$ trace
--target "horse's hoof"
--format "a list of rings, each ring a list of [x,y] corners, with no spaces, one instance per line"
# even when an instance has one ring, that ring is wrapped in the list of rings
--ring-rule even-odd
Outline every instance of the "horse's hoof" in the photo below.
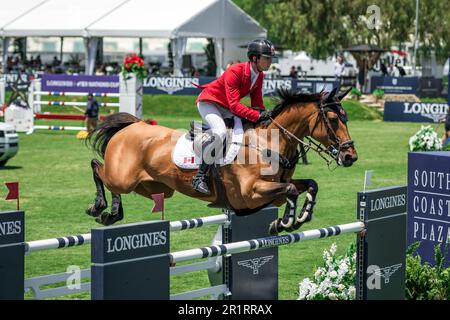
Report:
[[[298,230],[303,224],[311,221],[312,219],[312,212],[310,212],[304,221],[299,221],[298,217],[293,226],[294,231],[295,230]]]
[[[107,212],[103,212],[100,216],[95,219],[96,222],[101,224],[105,226],[108,226],[113,224],[117,222],[118,221],[122,220],[122,216],[121,218],[117,213],[116,215],[112,215]]]
[[[280,223],[282,219],[280,218],[278,218],[278,219],[272,222],[269,226],[269,232],[268,230],[269,235],[278,235],[278,233],[283,231],[284,228],[282,227]]]
[[[95,208],[95,204],[93,204],[89,206],[85,211],[85,213],[89,215],[90,216],[94,217],[98,217],[101,213],[101,211],[99,211]]]

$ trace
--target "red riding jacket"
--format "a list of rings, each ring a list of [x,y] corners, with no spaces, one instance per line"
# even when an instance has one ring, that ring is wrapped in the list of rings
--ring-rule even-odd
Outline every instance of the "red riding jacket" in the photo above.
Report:
[[[209,101],[214,102],[230,110],[234,114],[240,117],[251,121],[256,122],[259,117],[260,112],[252,108],[264,110],[262,89],[264,73],[260,72],[254,86],[250,90],[251,84],[251,79],[250,62],[246,62],[232,65],[217,79],[208,84],[200,86],[203,90],[195,102],[202,101]],[[250,93],[251,101],[251,108],[241,103],[240,100]]]

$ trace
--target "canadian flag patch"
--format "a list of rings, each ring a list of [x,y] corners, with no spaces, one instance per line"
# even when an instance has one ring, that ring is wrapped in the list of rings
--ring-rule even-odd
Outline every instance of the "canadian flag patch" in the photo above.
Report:
[[[189,163],[193,164],[195,161],[195,157],[193,156],[191,157],[184,157],[183,162],[185,164]]]

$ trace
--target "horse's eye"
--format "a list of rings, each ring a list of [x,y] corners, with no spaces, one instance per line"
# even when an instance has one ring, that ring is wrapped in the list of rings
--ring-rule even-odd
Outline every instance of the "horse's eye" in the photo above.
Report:
[[[332,125],[337,125],[338,123],[338,118],[337,116],[335,117],[330,117],[329,119]]]

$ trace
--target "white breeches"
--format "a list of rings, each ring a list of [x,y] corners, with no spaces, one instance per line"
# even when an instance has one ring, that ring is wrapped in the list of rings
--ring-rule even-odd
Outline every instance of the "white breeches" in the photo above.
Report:
[[[223,142],[225,138],[227,133],[227,129],[224,122],[223,118],[232,118],[233,114],[229,110],[211,102],[203,101],[197,102],[197,107],[200,114],[203,119],[211,128],[212,134],[216,135],[221,138],[222,142]]]

